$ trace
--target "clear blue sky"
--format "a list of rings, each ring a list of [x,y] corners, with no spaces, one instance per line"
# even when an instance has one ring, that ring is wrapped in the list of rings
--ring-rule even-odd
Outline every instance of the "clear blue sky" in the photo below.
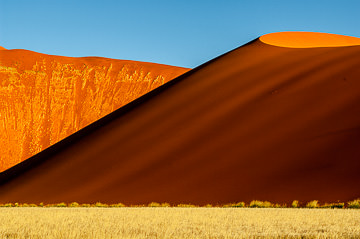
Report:
[[[96,56],[153,62],[188,67],[194,67],[266,33],[292,30],[326,32],[360,37],[360,0],[323,0],[298,0],[266,0],[191,0],[89,0],[0,0],[0,45],[8,49],[26,49],[48,54],[71,56]]]

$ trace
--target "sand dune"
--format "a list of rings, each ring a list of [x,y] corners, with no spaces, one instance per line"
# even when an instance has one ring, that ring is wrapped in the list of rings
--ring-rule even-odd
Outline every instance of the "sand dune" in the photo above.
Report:
[[[188,69],[157,64],[92,57],[76,58],[47,55],[24,50],[8,50],[0,52],[0,162],[0,172],[24,160],[82,128],[155,88],[187,71]]]
[[[358,186],[360,182],[360,110],[360,46],[303,48],[280,47],[267,44],[262,40],[257,39],[241,47],[207,63],[169,82],[9,170],[1,174],[0,201],[47,203],[76,201],[136,204],[150,202],[191,203],[202,204],[257,200],[269,200],[275,202],[290,202],[295,199],[302,201],[317,200],[329,202],[340,200],[344,201],[360,197]],[[308,39],[307,32],[299,36]]]
[[[7,49],[1,46],[0,45],[0,50],[7,50]]]

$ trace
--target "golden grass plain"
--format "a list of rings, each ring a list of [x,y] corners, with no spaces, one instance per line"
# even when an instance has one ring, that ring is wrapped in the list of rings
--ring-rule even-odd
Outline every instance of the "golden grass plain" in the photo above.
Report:
[[[94,208],[59,208],[19,207],[17,208],[0,208],[0,238],[225,238],[352,238],[360,238],[360,210],[346,209],[264,208],[196,208],[154,207]]]

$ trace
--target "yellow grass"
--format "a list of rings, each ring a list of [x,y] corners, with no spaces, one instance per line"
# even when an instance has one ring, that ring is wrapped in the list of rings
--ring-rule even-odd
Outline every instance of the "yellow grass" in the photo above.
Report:
[[[331,238],[360,238],[360,210],[348,209],[318,209],[262,208],[174,208],[170,207],[106,208],[58,208],[21,207],[17,208],[0,208],[0,238],[225,238]]]

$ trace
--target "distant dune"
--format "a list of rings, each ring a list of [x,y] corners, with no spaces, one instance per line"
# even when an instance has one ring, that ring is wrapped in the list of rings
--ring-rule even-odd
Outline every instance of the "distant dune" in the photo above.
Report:
[[[267,200],[280,203],[296,200],[303,202],[316,199],[325,202],[345,201],[360,197],[360,139],[360,46],[326,47],[335,39],[343,36],[322,34],[320,43],[308,44],[310,48],[279,46],[293,37],[293,33],[281,33],[262,37],[186,73],[114,112],[18,165],[0,174],[0,202],[41,202],[48,203],[76,201],[80,203],[93,202],[136,204],[157,202],[206,204],[258,200]],[[314,37],[313,33],[296,33],[296,45]]]
[[[0,172],[24,160],[82,128],[155,88],[183,73],[189,69],[157,64],[92,57],[76,58],[46,55],[25,50],[5,50],[0,52]]]

